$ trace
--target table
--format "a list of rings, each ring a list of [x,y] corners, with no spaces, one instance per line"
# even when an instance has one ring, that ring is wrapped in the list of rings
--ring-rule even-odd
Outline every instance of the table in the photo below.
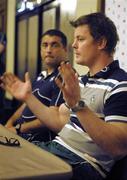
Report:
[[[5,136],[8,138],[16,138],[18,139],[20,143],[20,147],[13,147],[2,145],[0,145],[0,180],[41,180],[54,180],[63,180],[67,179],[69,180],[72,175],[72,170],[70,166],[65,162],[59,158],[52,154],[42,149],[18,136],[6,129],[4,126],[0,125],[0,136]]]

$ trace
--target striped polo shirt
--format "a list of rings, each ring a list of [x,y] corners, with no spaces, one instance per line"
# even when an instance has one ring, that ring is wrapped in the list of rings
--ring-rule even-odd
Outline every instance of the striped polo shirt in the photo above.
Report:
[[[98,115],[103,121],[107,122],[120,122],[127,123],[127,73],[119,67],[118,61],[114,61],[109,65],[102,70],[93,76],[91,78],[88,74],[84,76],[80,77],[79,81],[80,85],[81,95],[81,99],[84,100],[88,107]],[[86,160],[98,170],[103,177],[105,177],[105,172],[101,170],[103,169],[109,172],[114,163],[114,160],[96,144],[94,142],[91,138],[85,131],[76,117],[76,114],[72,113],[70,119],[69,123],[65,125],[61,132],[59,133],[59,137],[56,137],[56,141],[73,152],[78,155],[82,158]]]

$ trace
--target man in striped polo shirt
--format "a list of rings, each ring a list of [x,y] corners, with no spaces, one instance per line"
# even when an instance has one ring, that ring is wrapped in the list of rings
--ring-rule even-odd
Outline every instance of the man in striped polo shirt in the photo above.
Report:
[[[116,28],[112,21],[102,13],[93,13],[80,17],[75,21],[70,23],[75,27],[73,48],[76,58],[76,63],[84,66],[84,65],[89,67],[89,73],[79,78],[72,68],[70,64],[61,63],[63,64],[58,68],[63,80],[56,78],[56,83],[62,91],[66,103],[61,105],[57,112],[43,105],[32,95],[31,90],[30,81],[27,73],[26,75],[26,79],[24,83],[19,80],[16,76],[12,75],[11,83],[7,74],[2,78],[3,82],[3,87],[19,100],[23,100],[45,125],[57,132],[59,132],[55,139],[51,142],[45,144],[44,142],[37,144],[39,146],[49,151],[67,161],[73,167],[73,180],[101,180],[105,178],[110,171],[115,162],[127,154],[127,109],[126,111],[127,104],[127,73],[119,67],[118,61],[113,61],[113,56],[118,39]],[[20,87],[24,90],[24,94],[20,95],[20,90],[15,90],[16,83]],[[36,108],[37,104],[40,110],[39,112]],[[45,118],[42,117],[45,113]]]

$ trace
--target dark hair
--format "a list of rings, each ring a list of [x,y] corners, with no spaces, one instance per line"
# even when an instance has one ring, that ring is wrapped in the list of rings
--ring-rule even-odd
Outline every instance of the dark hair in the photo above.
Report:
[[[65,34],[59,30],[55,29],[51,29],[47,31],[42,35],[42,39],[45,35],[53,36],[57,36],[61,38],[61,42],[65,48],[67,45],[67,38]]]
[[[114,52],[115,50],[116,45],[119,39],[117,32],[116,26],[114,24],[111,20],[102,13],[98,12],[100,13],[93,13],[79,17],[77,20],[73,21],[70,22],[72,26],[76,28],[77,27],[83,25],[88,25],[91,34],[96,41],[97,41],[104,37],[105,39],[106,37],[107,42],[106,46],[104,50],[110,53]]]

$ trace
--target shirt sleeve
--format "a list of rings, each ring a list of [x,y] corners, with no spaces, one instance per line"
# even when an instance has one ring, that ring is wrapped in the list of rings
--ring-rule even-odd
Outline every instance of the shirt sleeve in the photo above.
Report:
[[[126,122],[127,124],[127,82],[122,82],[120,83],[112,89],[112,90],[109,94],[109,95],[105,103],[104,107],[105,121],[108,122]]]

